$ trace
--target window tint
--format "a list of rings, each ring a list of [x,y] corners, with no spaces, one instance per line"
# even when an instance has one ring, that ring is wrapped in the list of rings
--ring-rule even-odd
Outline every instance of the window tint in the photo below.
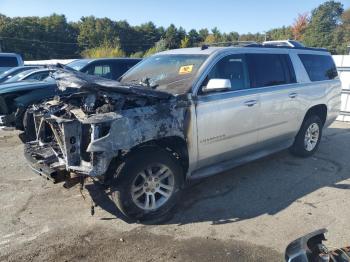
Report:
[[[13,67],[18,66],[18,62],[16,57],[1,57],[0,55],[0,67]]]
[[[113,64],[113,72],[114,70],[113,77],[114,79],[118,79],[121,76],[133,66],[129,66],[127,62],[125,61],[118,61]]]
[[[89,66],[84,70],[82,71],[84,72],[91,75],[94,75],[110,79],[112,79],[111,68],[109,64],[93,64]]]
[[[317,81],[330,80],[336,78],[338,75],[334,62],[331,56],[327,55],[319,55],[303,54],[299,54],[299,58],[300,58],[308,74],[311,81]]]
[[[296,82],[295,74],[289,55],[279,54],[247,54],[247,58],[249,67],[249,71],[251,82],[251,87],[262,87],[280,85],[292,83]]]
[[[140,61],[136,60],[125,60],[123,61],[118,61],[114,62],[113,67],[113,79],[118,79],[131,68]]]
[[[49,75],[49,71],[44,71],[46,72],[41,72],[35,73],[31,75],[24,79],[29,80],[38,80],[40,81],[44,79]]]
[[[207,84],[210,79],[229,79],[231,82],[231,90],[239,90],[244,89],[249,87],[249,81],[247,75],[247,71],[245,55],[231,55],[222,59],[216,64],[208,75],[203,86]]]

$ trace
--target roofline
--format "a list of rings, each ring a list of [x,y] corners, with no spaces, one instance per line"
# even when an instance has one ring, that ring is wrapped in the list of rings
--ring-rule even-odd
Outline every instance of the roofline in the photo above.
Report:
[[[20,54],[14,53],[8,53],[0,52],[0,57],[1,55],[8,56],[20,56]]]
[[[186,48],[168,50],[154,54],[157,55],[202,55],[200,54],[211,56],[218,53],[236,50],[242,51],[247,50],[254,50],[259,51],[266,50],[275,51],[279,50],[284,51],[293,51],[300,52],[305,51],[314,52],[318,52],[330,54],[330,53],[327,49],[306,47],[302,48],[294,47],[278,46],[266,45],[254,44],[250,44],[245,46],[228,46],[224,47],[210,46],[204,49],[200,47]]]
[[[116,58],[111,57],[108,57],[104,58],[83,58],[75,60],[75,61],[80,60],[98,61],[99,60],[142,60],[142,58],[138,58],[122,57],[114,57]]]

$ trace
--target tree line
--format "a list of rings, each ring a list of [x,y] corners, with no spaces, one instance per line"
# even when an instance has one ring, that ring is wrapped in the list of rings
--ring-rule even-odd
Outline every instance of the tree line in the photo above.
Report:
[[[216,27],[210,30],[205,28],[198,30],[193,29],[187,32],[184,28],[176,26],[172,24],[166,28],[157,26],[151,22],[132,27],[127,21],[114,21],[108,18],[97,18],[93,16],[82,17],[78,22],[68,22],[65,15],[54,14],[46,17],[10,17],[0,14],[0,51],[5,52],[13,52],[20,53],[26,60],[58,58],[102,57],[123,56],[144,57],[163,50],[198,46],[204,43],[208,44],[221,42],[250,41],[261,42],[268,40],[294,39],[302,42],[307,46],[328,48],[333,54],[347,54],[347,45],[350,45],[350,9],[344,10],[342,3],[331,0],[320,5],[309,13],[299,14],[292,25],[275,28],[263,33],[252,33],[240,34],[234,31],[227,33],[223,33]]]

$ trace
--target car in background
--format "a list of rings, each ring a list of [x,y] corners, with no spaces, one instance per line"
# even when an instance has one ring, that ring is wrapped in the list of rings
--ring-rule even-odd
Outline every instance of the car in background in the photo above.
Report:
[[[41,67],[39,66],[17,66],[19,67],[15,67],[3,72],[3,73],[0,74],[0,83],[2,83],[16,75],[22,72],[33,69],[37,69]]]
[[[14,76],[10,78],[3,82],[4,83],[12,83],[22,81],[41,81],[48,77],[49,75],[55,71],[55,69],[49,68],[41,68],[39,69],[32,69],[21,72]]]
[[[86,73],[90,75],[94,75],[113,80],[116,80],[132,67],[142,60],[138,58],[104,58],[100,59],[79,59],[72,62],[66,65],[67,66],[81,72]]]
[[[26,81],[7,83],[3,83],[0,87],[0,125],[7,126],[14,126],[19,129],[23,129],[23,118],[26,108],[31,104],[40,101],[46,97],[50,97],[54,96],[57,88],[56,81],[52,78],[48,78],[44,81],[35,82],[31,81]]]
[[[14,126],[18,129],[22,130],[26,130],[25,117],[27,108],[31,105],[52,97],[56,95],[62,95],[62,91],[58,91],[56,82],[50,76],[42,81],[29,81],[27,77],[26,81],[5,83],[0,85],[0,126]],[[110,77],[117,79],[142,59],[115,58],[111,59],[83,59],[77,60],[68,64],[68,68],[83,72],[89,74],[107,78]],[[55,70],[55,68],[50,68],[50,70]],[[71,92],[68,89],[67,92]]]
[[[14,67],[23,66],[24,64],[22,58],[19,54],[11,53],[0,53],[0,73],[5,71],[9,69]]]

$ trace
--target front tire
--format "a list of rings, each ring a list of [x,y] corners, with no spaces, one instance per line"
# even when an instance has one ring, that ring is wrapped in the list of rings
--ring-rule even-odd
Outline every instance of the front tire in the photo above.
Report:
[[[314,154],[317,150],[319,146],[320,141],[321,141],[323,125],[321,119],[316,115],[311,115],[305,119],[296,137],[293,145],[290,149],[291,153],[297,156],[302,157],[308,157]]]
[[[183,170],[178,160],[169,152],[163,149],[155,147],[148,147],[141,149],[127,157],[118,167],[114,175],[112,185],[112,199],[123,214],[129,218],[141,221],[158,220],[169,213],[176,204],[180,194],[181,187],[183,180]]]

